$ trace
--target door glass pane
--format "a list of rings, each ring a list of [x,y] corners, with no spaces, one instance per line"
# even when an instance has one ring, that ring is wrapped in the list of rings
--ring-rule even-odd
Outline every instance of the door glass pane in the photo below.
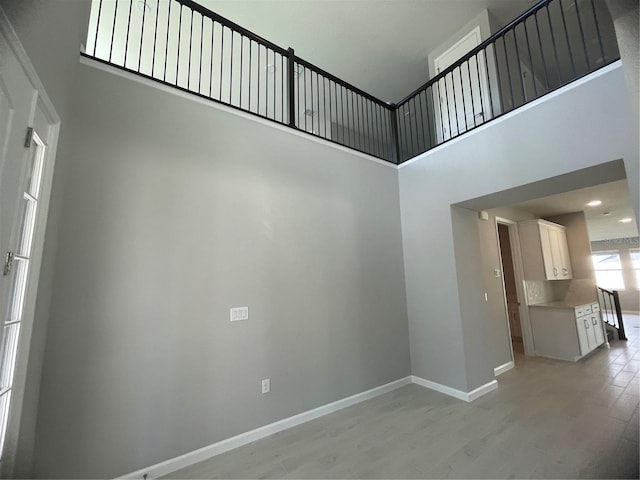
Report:
[[[38,198],[41,181],[42,171],[43,170],[44,146],[36,143],[31,149],[29,153],[29,167],[27,175],[26,191],[35,198]]]
[[[2,345],[0,352],[1,367],[0,370],[0,390],[3,390],[11,386],[17,353],[19,334],[21,323],[12,323],[14,324],[5,325],[3,334]]]
[[[22,256],[29,257],[30,255],[36,219],[36,202],[28,197],[23,199],[21,224],[20,233],[20,238],[18,246],[18,254]]]
[[[7,422],[8,420],[9,406],[11,398],[11,389],[0,396],[0,452],[4,453],[3,449],[6,433]]]
[[[6,322],[11,322],[20,321],[22,318],[22,312],[24,304],[25,294],[27,282],[28,265],[28,261],[18,258],[14,258],[12,270],[13,268],[10,291],[11,293],[9,307],[6,317]]]

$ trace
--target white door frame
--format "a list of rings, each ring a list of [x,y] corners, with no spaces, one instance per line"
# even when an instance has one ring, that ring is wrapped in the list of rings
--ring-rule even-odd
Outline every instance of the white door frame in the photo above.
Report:
[[[501,260],[502,255],[498,233],[498,224],[502,224],[508,226],[514,272],[517,294],[519,302],[519,314],[525,355],[530,356],[535,356],[535,350],[533,340],[533,336],[526,297],[526,287],[524,279],[524,271],[517,222],[512,220],[496,216],[495,219],[495,226],[497,247]],[[513,362],[513,352],[510,327],[508,317],[508,310],[505,287],[503,279],[503,298],[505,307],[510,351]]]
[[[0,35],[12,51],[37,94],[36,111],[31,125],[38,134],[46,147],[44,161],[38,211],[36,219],[33,248],[30,263],[30,270],[26,290],[22,326],[19,340],[14,377],[14,383],[5,443],[5,452],[0,469],[3,478],[12,478],[16,465],[16,457],[21,424],[23,402],[25,393],[27,368],[29,361],[37,294],[51,191],[60,123],[60,119],[48,95],[4,10],[0,6]]]
[[[462,44],[472,38],[476,46],[482,43],[482,36],[479,24],[471,30],[471,31],[434,59],[434,68],[437,76],[441,70],[448,68],[449,64],[442,66],[442,59],[448,55]],[[490,119],[491,106],[488,94],[489,88],[487,83],[488,79],[485,77],[484,73],[480,73],[480,96],[483,118],[485,122]],[[442,81],[444,81],[446,91],[446,82],[447,77],[445,77],[436,83],[437,89],[436,94],[436,88],[432,89],[434,98],[434,119],[442,118],[441,112],[440,91]],[[452,138],[450,131],[446,139],[443,129],[443,125],[436,121],[436,137],[441,142]],[[488,69],[486,50],[477,54],[478,62],[477,67],[480,71],[485,63]],[[447,107],[447,112],[448,122],[451,122],[451,116]],[[447,105],[451,100],[447,99]],[[456,135],[461,133],[458,131]],[[455,112],[456,117],[458,112]],[[465,122],[469,120],[465,119]]]

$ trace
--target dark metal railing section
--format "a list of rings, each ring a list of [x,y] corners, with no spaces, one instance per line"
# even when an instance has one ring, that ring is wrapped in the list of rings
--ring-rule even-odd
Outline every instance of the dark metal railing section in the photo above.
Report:
[[[86,56],[200,96],[395,163],[391,116],[392,108],[385,103],[296,56],[293,49],[284,49],[190,0],[95,0],[86,52]]]
[[[619,293],[615,290],[608,290],[597,286],[598,294],[598,299],[601,309],[602,318],[605,323],[615,328],[618,332],[618,336],[620,340],[627,340],[624,325],[622,311],[619,299]]]
[[[604,2],[591,0],[543,0],[474,48],[461,58],[445,68],[429,81],[398,103],[398,121],[400,160],[404,161],[488,122],[618,59],[619,55],[613,25]]]
[[[438,65],[439,73],[396,105],[386,103],[298,57],[292,49],[284,49],[190,0],[94,0],[86,51],[83,55],[145,77],[394,163],[400,163],[467,132],[518,107],[618,59],[619,55],[613,25],[604,2],[592,0],[543,0],[450,65]]]

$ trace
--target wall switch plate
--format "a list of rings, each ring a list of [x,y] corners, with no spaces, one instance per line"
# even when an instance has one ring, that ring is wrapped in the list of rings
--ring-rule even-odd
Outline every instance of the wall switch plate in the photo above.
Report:
[[[270,379],[263,379],[261,384],[262,388],[262,394],[265,394],[270,392]]]
[[[499,269],[494,269],[494,275],[496,278],[500,278],[501,276],[501,270]]]
[[[235,307],[230,309],[230,321],[239,321],[248,320],[249,318],[249,311],[248,307]]]

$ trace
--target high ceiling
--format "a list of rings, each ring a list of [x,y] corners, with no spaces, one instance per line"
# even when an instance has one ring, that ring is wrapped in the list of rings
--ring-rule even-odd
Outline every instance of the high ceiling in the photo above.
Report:
[[[628,188],[627,180],[625,179],[537,199],[513,205],[513,207],[530,212],[540,217],[546,217],[584,210],[590,241],[606,240],[639,236]],[[585,204],[594,200],[600,200],[602,205],[591,207]],[[631,218],[632,222],[624,223],[619,221],[624,218]],[[605,215],[608,211],[609,215]]]
[[[284,48],[292,47],[300,57],[385,101],[396,102],[428,80],[428,54],[487,8],[500,25],[504,25],[531,6],[531,0],[197,0],[204,6]]]

